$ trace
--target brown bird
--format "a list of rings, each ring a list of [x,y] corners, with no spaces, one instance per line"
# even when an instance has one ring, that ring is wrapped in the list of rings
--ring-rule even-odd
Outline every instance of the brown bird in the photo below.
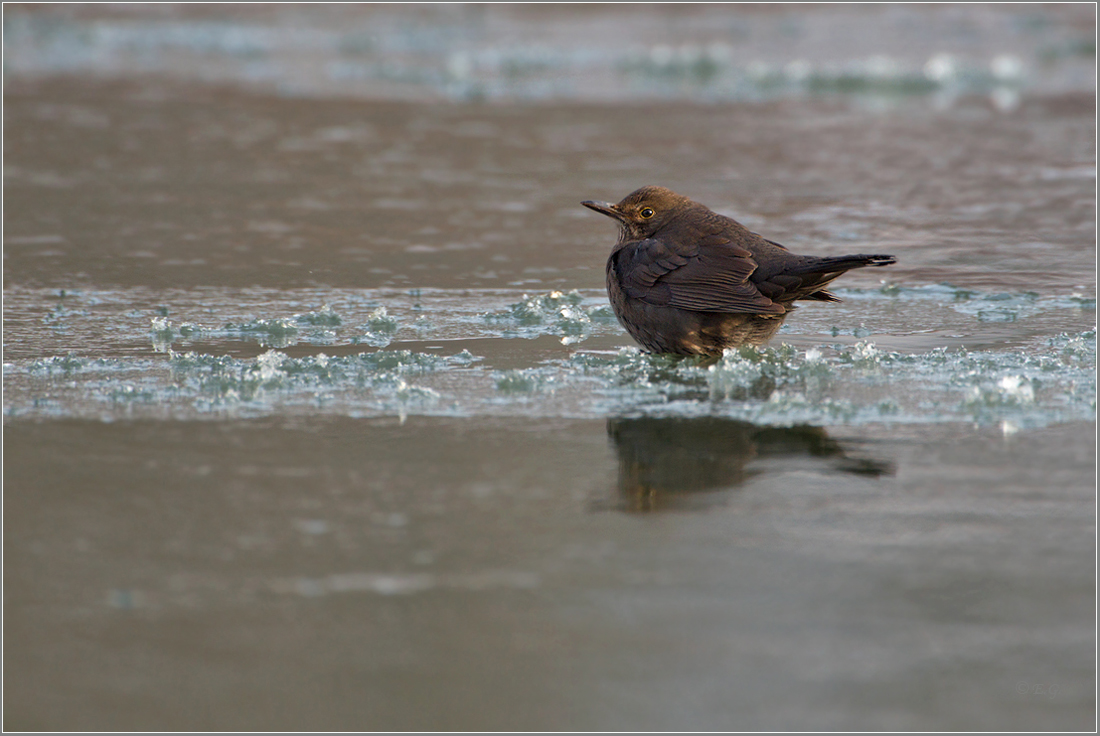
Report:
[[[891,255],[854,255],[831,257],[800,256],[746,229],[739,223],[664,187],[646,186],[634,191],[617,204],[584,200],[583,205],[620,222],[620,237],[606,264],[606,280],[610,302],[622,326],[649,352],[662,353],[715,355],[732,346],[763,344],[777,332],[797,300],[840,301],[823,288],[848,270],[869,266],[884,266],[897,262]]]

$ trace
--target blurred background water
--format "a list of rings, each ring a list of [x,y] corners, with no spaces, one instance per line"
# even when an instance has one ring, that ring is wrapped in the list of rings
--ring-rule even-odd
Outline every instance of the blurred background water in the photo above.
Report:
[[[1095,726],[1095,7],[1091,5],[339,5],[4,5],[4,341],[5,727],[15,729],[1089,729]],[[804,254],[895,253],[899,264],[839,280],[840,303],[801,307],[769,347],[731,351],[712,364],[640,354],[609,313],[602,276],[615,228],[578,204],[583,199],[616,200],[642,184],[665,184]]]

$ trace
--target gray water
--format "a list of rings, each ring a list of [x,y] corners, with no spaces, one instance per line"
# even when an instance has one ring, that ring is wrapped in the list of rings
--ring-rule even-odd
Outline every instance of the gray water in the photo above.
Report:
[[[350,6],[5,8],[4,337],[5,728],[20,729],[1026,729],[1092,729],[1095,724],[1095,53],[1091,5],[743,8]],[[897,266],[847,274],[835,288],[843,302],[800,307],[771,344],[704,361],[642,354],[613,319],[601,284],[615,228],[578,201],[615,200],[644,183],[665,184],[804,254],[894,253]]]

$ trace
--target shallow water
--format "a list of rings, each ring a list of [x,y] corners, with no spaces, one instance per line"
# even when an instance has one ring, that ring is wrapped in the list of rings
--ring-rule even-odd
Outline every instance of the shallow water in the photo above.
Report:
[[[69,9],[5,12],[4,364],[5,598],[5,727],[71,729],[1088,729],[1095,716],[1095,75],[1070,10],[946,6],[938,11],[694,12],[674,20],[660,8],[639,9],[622,37],[610,32],[619,11],[385,9],[340,12]],[[714,361],[643,355],[611,316],[601,281],[615,228],[578,201],[618,198],[645,182],[666,184],[803,253],[893,252],[897,266],[847,274],[835,288],[843,302],[800,307],[769,347],[734,350]],[[806,59],[778,60],[775,38],[800,38]],[[558,42],[530,46],[537,26]]]

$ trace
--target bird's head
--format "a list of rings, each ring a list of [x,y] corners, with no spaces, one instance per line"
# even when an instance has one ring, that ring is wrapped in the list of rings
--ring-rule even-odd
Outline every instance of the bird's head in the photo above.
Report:
[[[637,189],[616,204],[594,201],[582,201],[582,205],[618,220],[621,226],[620,241],[642,240],[653,236],[692,209],[700,208],[706,210],[703,206],[664,187],[650,185]]]

